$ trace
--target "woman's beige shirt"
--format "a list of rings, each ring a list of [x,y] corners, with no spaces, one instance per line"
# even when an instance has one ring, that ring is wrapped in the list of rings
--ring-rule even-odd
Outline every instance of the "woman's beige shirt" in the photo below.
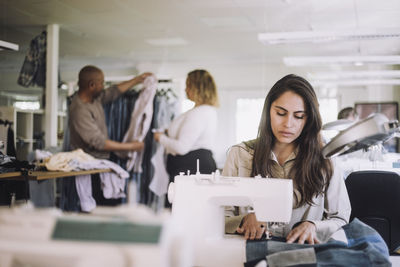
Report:
[[[341,227],[348,223],[351,211],[350,203],[343,177],[340,176],[340,171],[335,168],[328,187],[323,195],[319,195],[313,198],[314,205],[306,204],[297,208],[293,207],[291,220],[288,224],[271,230],[273,235],[285,237],[291,230],[294,224],[303,221],[312,221],[316,226],[317,238],[322,242],[327,241],[331,235]],[[227,176],[250,177],[251,173],[253,153],[252,149],[248,148],[245,144],[241,143],[230,148],[222,175]],[[271,156],[275,163],[273,167],[273,178],[282,178],[291,179],[288,175],[295,159],[295,153],[292,153],[282,166],[278,162],[274,153]],[[228,217],[226,221],[226,233],[234,233],[236,229],[240,224],[241,220],[245,214],[237,209],[231,209],[230,213],[228,208]],[[294,190],[294,194],[299,195],[297,190]]]

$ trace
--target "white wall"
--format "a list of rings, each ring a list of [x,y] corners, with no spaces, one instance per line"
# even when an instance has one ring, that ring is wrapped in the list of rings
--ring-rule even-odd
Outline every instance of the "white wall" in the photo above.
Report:
[[[213,76],[218,87],[221,106],[218,113],[219,119],[219,124],[217,140],[216,157],[219,167],[222,167],[225,159],[227,149],[236,142],[235,133],[236,126],[235,122],[236,98],[248,96],[257,97],[265,97],[268,91],[276,81],[285,75],[290,73],[294,73],[307,78],[307,73],[313,71],[313,69],[307,68],[299,68],[287,67],[280,64],[267,65],[262,62],[242,63],[241,64],[228,62],[222,63],[215,62],[213,63],[196,62],[192,63],[155,63],[143,62],[134,67],[131,66],[119,67],[103,65],[96,65],[103,69],[106,77],[125,77],[148,71],[154,72],[160,78],[174,79],[178,88],[177,93],[181,98],[185,97],[184,91],[186,76],[189,71],[199,68],[208,70]],[[396,101],[400,94],[397,89],[390,86],[360,86],[358,87],[338,87],[334,89],[325,90],[321,88],[316,88],[317,96],[322,97],[329,95],[338,98],[339,109],[348,106],[353,106],[357,102],[373,102]],[[15,84],[19,73],[15,72],[0,73],[0,90],[9,89],[19,87]],[[84,64],[82,66],[72,67],[64,67],[61,73],[62,80],[72,84],[76,83],[79,70]],[[37,92],[38,89],[27,88],[28,91]]]

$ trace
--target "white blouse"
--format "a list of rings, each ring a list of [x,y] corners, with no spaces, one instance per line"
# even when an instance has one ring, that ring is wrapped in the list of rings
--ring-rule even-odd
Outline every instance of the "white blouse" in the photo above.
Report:
[[[167,154],[178,155],[184,155],[191,151],[199,149],[208,149],[212,151],[214,150],[217,127],[217,111],[215,107],[208,105],[200,105],[178,116],[171,124],[168,129],[168,136],[163,134],[160,138],[160,143],[165,147]]]

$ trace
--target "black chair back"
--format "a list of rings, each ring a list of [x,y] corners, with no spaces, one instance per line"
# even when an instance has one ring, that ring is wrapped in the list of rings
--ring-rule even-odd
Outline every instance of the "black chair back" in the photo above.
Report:
[[[380,234],[385,241],[391,253],[400,246],[400,176],[395,172],[372,170],[362,171],[352,172],[345,181],[351,204],[352,211],[350,220],[356,217],[360,220],[372,227]]]

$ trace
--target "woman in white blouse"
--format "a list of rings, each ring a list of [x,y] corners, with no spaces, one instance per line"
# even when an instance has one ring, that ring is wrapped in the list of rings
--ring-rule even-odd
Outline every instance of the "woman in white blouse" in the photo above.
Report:
[[[174,177],[181,172],[187,172],[189,169],[191,173],[196,173],[197,159],[199,159],[200,165],[200,172],[205,174],[210,173],[216,170],[216,164],[212,154],[214,147],[214,140],[216,135],[217,123],[217,113],[216,109],[219,105],[217,89],[213,77],[205,70],[195,70],[188,73],[186,84],[186,93],[188,98],[195,103],[195,107],[184,113],[175,119],[165,133],[158,132],[154,133],[154,139],[165,147],[168,154],[167,161],[167,170],[170,176],[170,181],[173,181]]]

